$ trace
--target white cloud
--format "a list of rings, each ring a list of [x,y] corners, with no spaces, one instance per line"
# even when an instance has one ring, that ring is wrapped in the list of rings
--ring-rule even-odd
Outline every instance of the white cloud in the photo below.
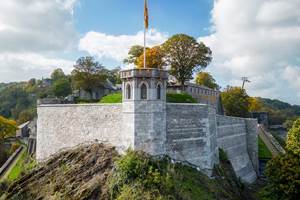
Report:
[[[63,59],[53,57],[54,52],[57,55],[76,48],[77,36],[73,23],[73,8],[77,0],[18,0],[1,1],[0,14],[0,39],[1,43],[0,48],[0,82],[5,81],[25,80],[38,74],[45,76],[53,69],[49,66],[57,66],[71,62]]]
[[[86,34],[80,41],[79,45],[79,49],[87,52],[92,55],[98,56],[100,58],[108,58],[116,60],[120,62],[127,57],[128,51],[132,45],[143,45],[143,41],[144,35],[143,31],[139,31],[134,35],[118,35],[116,36],[112,35],[108,35],[104,33],[95,32],[91,31]],[[163,43],[168,37],[168,33],[161,33],[154,29],[151,29],[147,34],[147,46],[154,46]]]
[[[37,78],[48,77],[53,70],[58,67],[62,68],[65,73],[70,73],[74,62],[70,61],[53,57],[47,57],[43,55],[32,53],[19,53],[15,54],[11,53],[0,54],[0,77],[2,82],[20,81],[27,80],[31,78]]]
[[[300,76],[300,63],[299,59],[300,39],[300,0],[275,0],[271,1],[259,0],[215,0],[212,12],[212,29],[214,32],[210,36],[198,38],[212,49],[214,59],[209,69],[224,86],[228,84],[241,85],[241,76],[247,76],[253,81],[246,86],[250,94],[254,96],[261,96],[286,100],[292,103],[296,103],[300,104],[300,96],[298,96],[300,89],[300,85],[295,76]],[[290,76],[293,72],[294,77]]]

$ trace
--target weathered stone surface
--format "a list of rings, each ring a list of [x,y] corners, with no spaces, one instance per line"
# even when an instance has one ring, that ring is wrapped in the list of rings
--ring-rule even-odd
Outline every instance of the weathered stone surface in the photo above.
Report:
[[[175,160],[187,162],[197,166],[210,176],[215,164],[219,162],[218,148],[222,148],[226,151],[229,158],[237,175],[247,182],[253,182],[256,178],[256,172],[258,168],[257,147],[257,124],[256,120],[216,115],[215,109],[211,105],[201,104],[166,103],[166,89],[167,71],[155,69],[134,69],[121,72],[123,97],[123,104],[109,104],[45,105],[38,105],[37,159],[42,160],[63,149],[72,147],[85,142],[97,141],[116,146],[119,151],[123,151],[130,147],[136,150],[141,150],[153,155],[167,154]]]
[[[38,106],[37,137],[37,147],[36,156],[38,160],[42,160],[59,151],[65,148],[70,148],[82,143],[98,140],[100,142],[112,144],[118,147],[122,146],[123,139],[121,134],[122,120],[122,104],[107,105],[95,104],[89,104],[67,105],[61,104],[63,105],[42,105]]]
[[[167,103],[167,133],[166,150],[168,155],[174,159],[188,162],[195,165],[199,166],[203,170],[209,175],[211,174],[214,164],[218,163],[218,158],[216,142],[216,128],[215,113],[214,109],[210,109],[210,106],[201,104],[173,104]]]
[[[243,180],[250,183],[256,180],[257,164],[258,160],[257,159],[257,128],[254,127],[258,124],[255,120],[224,116],[217,115],[217,122],[218,126],[217,135],[217,145],[225,151],[237,175]]]

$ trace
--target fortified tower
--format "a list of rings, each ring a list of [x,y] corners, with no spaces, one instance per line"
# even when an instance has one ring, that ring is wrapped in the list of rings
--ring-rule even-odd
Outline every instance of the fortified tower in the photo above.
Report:
[[[166,150],[165,144],[166,140],[166,87],[168,76],[168,72],[163,70],[146,68],[147,69],[133,69],[120,71],[120,75],[122,80],[122,91],[123,103],[122,110],[123,120],[122,131],[123,141],[125,142],[124,146],[130,146],[135,150],[142,150],[153,155],[165,154]]]

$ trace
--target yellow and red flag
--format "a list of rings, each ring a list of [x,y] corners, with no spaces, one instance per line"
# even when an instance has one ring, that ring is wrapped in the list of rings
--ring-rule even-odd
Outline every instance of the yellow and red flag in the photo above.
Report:
[[[147,0],[145,0],[144,3],[144,23],[145,29],[148,29],[148,9]]]

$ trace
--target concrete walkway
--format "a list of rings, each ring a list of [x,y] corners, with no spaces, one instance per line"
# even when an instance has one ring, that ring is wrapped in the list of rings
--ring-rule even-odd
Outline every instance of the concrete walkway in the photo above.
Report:
[[[267,132],[260,124],[258,128],[259,130],[259,135],[260,137],[263,141],[267,147],[270,151],[273,157],[274,157],[280,154],[285,153],[285,151],[276,140],[271,134],[272,133]]]

